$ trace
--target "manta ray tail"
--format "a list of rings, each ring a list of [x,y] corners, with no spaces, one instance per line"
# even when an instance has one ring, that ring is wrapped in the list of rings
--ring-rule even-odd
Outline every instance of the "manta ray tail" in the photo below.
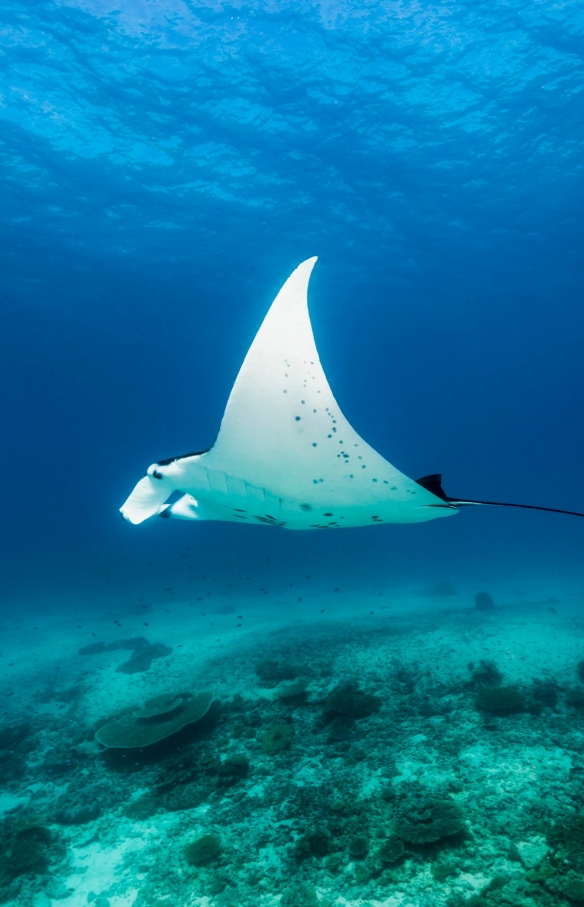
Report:
[[[505,502],[483,501],[472,499],[460,499],[451,497],[446,494],[442,486],[442,474],[432,474],[416,480],[416,483],[444,501],[446,505],[451,505],[455,507],[469,505],[478,505],[508,507],[536,510],[548,512],[558,513],[580,517],[584,517],[584,513],[554,508],[532,505]],[[438,504],[428,506],[443,506]]]

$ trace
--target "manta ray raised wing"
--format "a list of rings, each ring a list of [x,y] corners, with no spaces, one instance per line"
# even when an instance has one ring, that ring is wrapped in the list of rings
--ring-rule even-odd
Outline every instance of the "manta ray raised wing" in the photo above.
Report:
[[[308,312],[307,287],[316,257],[303,262],[286,281],[270,308],[246,356],[228,400],[218,436],[211,449],[168,458],[151,465],[120,510],[124,518],[137,525],[153,515],[184,519],[206,519],[274,525],[290,529],[348,528],[383,523],[413,523],[451,515],[463,504],[494,504],[498,506],[521,506],[449,498],[443,491],[439,474],[414,481],[400,472],[371,447],[354,430],[343,415],[331,391],[318,356]]]

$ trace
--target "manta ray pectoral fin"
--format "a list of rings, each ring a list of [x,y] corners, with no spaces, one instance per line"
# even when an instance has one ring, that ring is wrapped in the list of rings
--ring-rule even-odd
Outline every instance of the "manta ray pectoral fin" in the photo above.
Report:
[[[123,518],[133,524],[138,524],[159,512],[162,506],[172,491],[165,482],[148,474],[139,481],[130,495],[120,509]]]

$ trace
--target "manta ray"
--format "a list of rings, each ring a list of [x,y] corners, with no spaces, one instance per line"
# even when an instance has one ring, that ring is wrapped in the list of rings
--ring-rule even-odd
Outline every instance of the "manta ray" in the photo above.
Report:
[[[152,464],[120,509],[123,518],[136,525],[155,515],[167,518],[223,521],[274,526],[294,530],[336,529],[394,523],[414,523],[452,516],[466,505],[506,506],[566,513],[580,517],[584,514],[530,505],[451,498],[444,492],[440,473],[413,480],[398,470],[361,438],[341,413],[320,363],[308,311],[307,290],[316,257],[301,263],[286,281],[271,306],[245,358],[230,395],[215,443],[208,449],[167,458]]]

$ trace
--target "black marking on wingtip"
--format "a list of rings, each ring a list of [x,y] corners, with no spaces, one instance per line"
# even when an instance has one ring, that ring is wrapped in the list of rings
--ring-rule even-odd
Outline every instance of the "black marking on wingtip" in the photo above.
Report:
[[[449,499],[443,489],[442,484],[443,478],[441,474],[432,474],[415,480],[416,483],[437,497],[444,501],[448,501]]]

